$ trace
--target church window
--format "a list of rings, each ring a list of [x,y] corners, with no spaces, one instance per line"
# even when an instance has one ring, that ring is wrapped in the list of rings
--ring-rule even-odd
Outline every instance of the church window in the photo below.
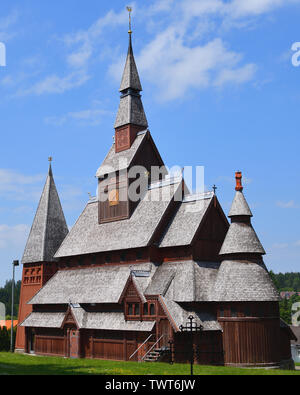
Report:
[[[154,304],[150,304],[150,315],[155,315],[155,305]]]
[[[133,304],[129,303],[131,304],[128,304],[128,315],[133,315]]]
[[[126,260],[126,254],[125,253],[121,253],[120,257],[120,261],[123,262],[127,261]]]
[[[235,307],[231,307],[231,317],[237,317],[237,311]]]
[[[140,314],[140,305],[139,304],[135,304],[135,310],[134,315],[136,315],[136,316]]]
[[[144,303],[143,309],[143,313],[144,315],[148,315],[148,303]]]
[[[224,317],[224,309],[222,306],[219,311],[219,315],[220,317]]]
[[[106,263],[111,263],[111,259],[110,255],[106,255],[105,260]]]

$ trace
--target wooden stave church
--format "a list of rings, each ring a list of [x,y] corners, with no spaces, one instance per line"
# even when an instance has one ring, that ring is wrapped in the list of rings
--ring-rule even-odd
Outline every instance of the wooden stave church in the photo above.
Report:
[[[229,215],[231,222],[230,226],[214,192],[197,195],[190,194],[185,185],[183,177],[171,178],[163,171],[158,178],[150,181],[152,166],[165,166],[150,133],[140,94],[142,89],[133,53],[130,31],[128,53],[120,89],[121,97],[115,125],[115,140],[107,156],[97,172],[99,198],[92,198],[69,233],[56,188],[50,163],[48,175],[22,259],[23,269],[16,351],[43,355],[120,360],[144,360],[169,358],[171,353],[175,362],[187,362],[190,356],[187,350],[189,335],[179,330],[192,314],[202,331],[193,335],[195,363],[241,366],[291,366],[290,341],[294,336],[279,316],[279,296],[263,262],[264,250],[251,224],[252,213],[244,197],[240,171],[236,173],[236,193]],[[148,186],[145,195],[136,202],[120,200],[120,195],[127,197],[129,187],[134,180],[128,178],[128,173],[133,166],[145,166]],[[154,354],[150,352],[153,347],[159,351]]]

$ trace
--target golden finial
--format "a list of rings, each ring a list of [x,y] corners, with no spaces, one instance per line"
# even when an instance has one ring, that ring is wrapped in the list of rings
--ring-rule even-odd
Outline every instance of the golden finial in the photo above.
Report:
[[[48,159],[49,162],[51,163],[53,160],[54,159],[50,156]]]
[[[131,19],[132,7],[127,6],[127,8],[126,6],[128,13],[129,11],[129,29],[128,33],[131,34],[132,34],[131,25]]]

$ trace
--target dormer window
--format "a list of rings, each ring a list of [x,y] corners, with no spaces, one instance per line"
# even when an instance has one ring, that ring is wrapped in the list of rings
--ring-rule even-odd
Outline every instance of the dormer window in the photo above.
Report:
[[[151,316],[155,315],[155,306],[152,302],[152,304],[150,304],[150,314]]]
[[[153,303],[148,303],[150,302],[146,303],[145,303],[143,307],[143,315],[146,316],[154,316],[156,315],[156,311],[155,304]]]
[[[141,315],[140,314],[140,304],[138,303],[127,303],[127,315],[129,316],[133,316],[133,317]]]
[[[129,303],[128,306],[128,315],[132,316],[133,314],[134,316],[133,311],[133,304]]]

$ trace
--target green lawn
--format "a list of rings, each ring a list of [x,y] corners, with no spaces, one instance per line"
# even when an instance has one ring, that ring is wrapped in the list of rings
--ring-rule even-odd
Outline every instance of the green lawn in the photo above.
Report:
[[[170,374],[179,375],[190,374],[190,365],[178,364],[171,365],[166,363],[148,363],[126,362],[107,361],[82,359],[68,359],[52,357],[44,357],[5,353],[0,353],[0,375],[12,375],[16,374],[27,375],[39,375],[43,374],[50,375],[84,375],[88,374],[95,375],[166,375]],[[300,371],[265,370],[263,369],[249,369],[222,367],[201,366],[195,365],[194,370],[195,374],[200,375],[293,375],[297,374],[300,375]]]

